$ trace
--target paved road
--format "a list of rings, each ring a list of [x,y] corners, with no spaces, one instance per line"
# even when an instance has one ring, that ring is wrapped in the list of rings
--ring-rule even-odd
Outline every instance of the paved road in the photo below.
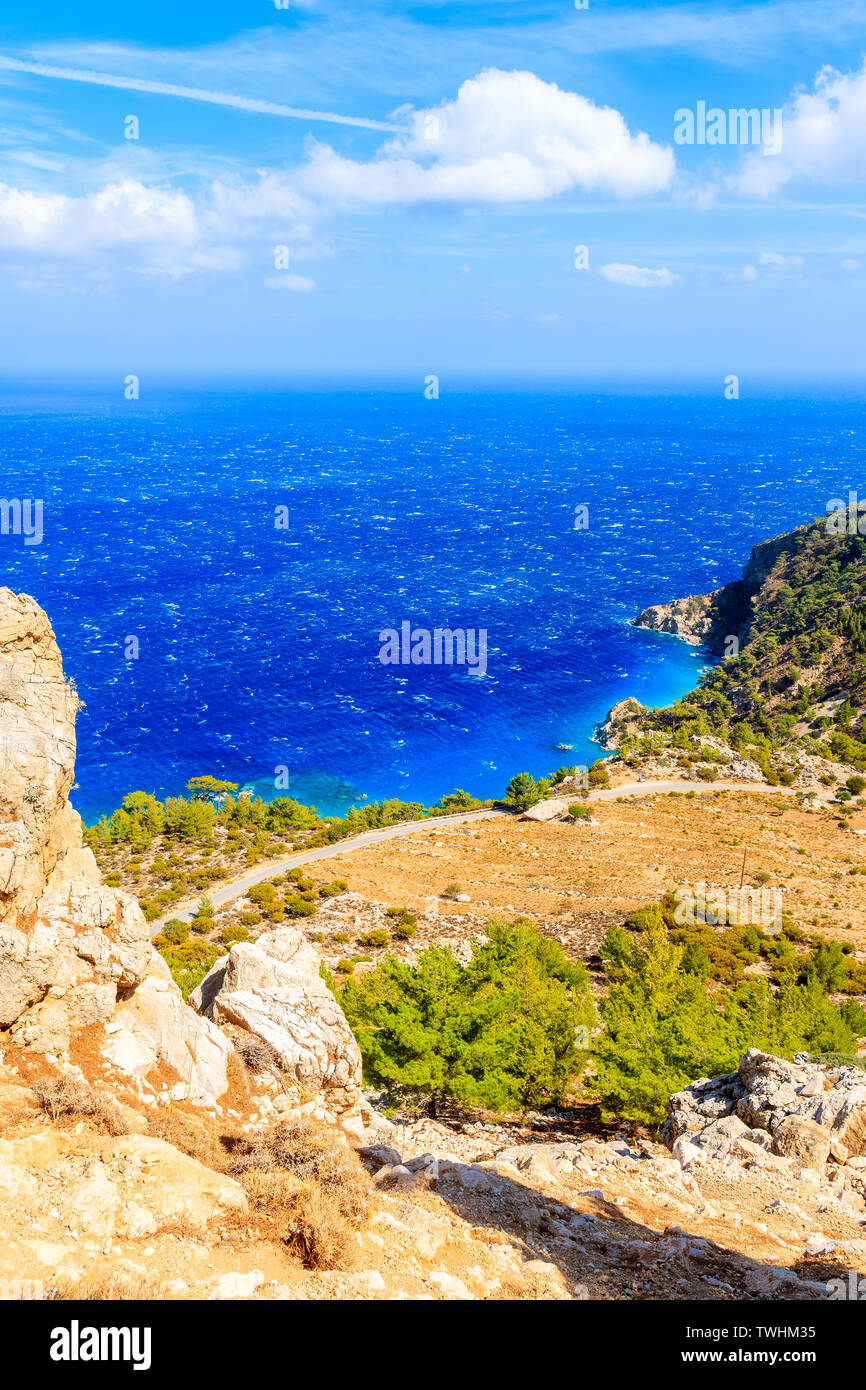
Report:
[[[383,829],[366,831],[331,845],[265,861],[207,894],[216,908],[246,893],[250,887],[287,870],[311,862],[350,854],[362,847],[436,828],[511,815],[508,811],[481,809],[457,814],[401,823]],[[671,792],[693,791],[699,795],[711,795],[720,791],[730,790],[787,795],[796,795],[795,789],[764,784],[714,782],[699,785],[680,781],[644,781],[624,784],[618,787],[594,790],[589,793],[588,801],[608,801],[623,797],[640,797]],[[152,923],[152,934],[156,934],[169,919],[177,919],[189,922],[195,914],[201,895],[178,904],[166,916]],[[553,798],[558,801],[570,801],[570,796]]]

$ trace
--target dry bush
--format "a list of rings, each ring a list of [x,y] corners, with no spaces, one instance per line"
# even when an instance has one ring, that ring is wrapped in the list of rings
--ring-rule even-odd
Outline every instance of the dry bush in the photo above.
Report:
[[[219,1170],[225,1166],[226,1149],[209,1116],[194,1117],[180,1111],[167,1107],[148,1114],[148,1134],[152,1137],[161,1139],[206,1166]]]
[[[50,1117],[54,1123],[74,1119],[86,1119],[97,1128],[113,1136],[125,1135],[131,1133],[131,1126],[119,1105],[112,1099],[92,1090],[84,1083],[70,1076],[63,1076],[58,1078],[38,1080],[33,1087],[33,1093],[42,1111]]]
[[[46,1301],[72,1301],[157,1300],[170,1298],[162,1281],[144,1276],[95,1270],[79,1278],[59,1277],[46,1291]]]
[[[355,1243],[355,1233],[366,1223],[371,1207],[374,1186],[355,1154],[338,1133],[308,1119],[295,1119],[244,1142],[226,1171],[241,1180],[255,1212],[265,1221],[271,1234],[284,1241],[309,1267],[331,1269],[346,1263]]]
[[[250,1071],[281,1073],[280,1055],[272,1045],[256,1038],[247,1033],[241,1033],[239,1029],[232,1037],[236,1051]]]

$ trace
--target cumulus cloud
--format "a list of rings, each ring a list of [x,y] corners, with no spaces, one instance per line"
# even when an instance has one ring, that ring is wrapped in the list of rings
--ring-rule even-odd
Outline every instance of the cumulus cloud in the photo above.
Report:
[[[764,198],[773,195],[791,180],[802,179],[821,184],[847,184],[862,178],[866,172],[866,147],[862,133],[866,125],[866,65],[857,72],[845,74],[826,66],[817,74],[812,90],[797,93],[782,112],[782,152],[771,156],[751,151],[733,181],[739,193]]]
[[[23,190],[0,182],[0,253],[18,263],[22,255],[38,255],[41,265],[99,265],[106,274],[122,269],[176,278],[197,271],[226,272],[238,270],[246,263],[249,244],[255,243],[259,255],[268,236],[290,246],[298,259],[313,259],[327,252],[315,225],[316,209],[293,190],[285,175],[262,173],[249,182],[225,178],[212,181],[194,195],[165,185],[149,185],[138,179],[120,176],[88,192],[71,195]]]
[[[159,171],[141,168],[141,154],[119,151],[110,165],[75,168],[81,192],[34,191],[0,183],[0,255],[21,274],[19,253],[39,256],[40,264],[75,265],[76,273],[98,266],[111,275],[123,270],[178,277],[196,271],[229,271],[270,254],[268,243],[289,246],[294,260],[314,260],[330,253],[322,228],[342,207],[444,205],[458,208],[548,199],[577,190],[626,200],[657,193],[671,185],[676,170],[673,151],[628,128],[621,114],[526,72],[489,69],[463,83],[454,99],[420,111],[404,107],[393,115],[399,133],[385,142],[367,161],[346,158],[331,147],[311,139],[300,164],[240,177],[200,169]],[[265,282],[271,287],[304,292],[316,287],[302,275]],[[645,278],[621,283],[670,283],[669,272],[634,271]]]
[[[653,269],[625,263],[614,262],[600,268],[598,273],[607,280],[615,284],[638,288],[668,287],[679,281],[681,277],[665,268]]]
[[[578,189],[626,199],[658,193],[671,184],[676,166],[671,148],[652,143],[646,134],[630,132],[621,114],[526,72],[489,69],[462,84],[455,100],[409,114],[409,130],[382,146],[373,159],[365,162],[344,158],[327,144],[310,145],[308,167],[301,174],[305,190],[340,204],[483,204],[543,200]]]

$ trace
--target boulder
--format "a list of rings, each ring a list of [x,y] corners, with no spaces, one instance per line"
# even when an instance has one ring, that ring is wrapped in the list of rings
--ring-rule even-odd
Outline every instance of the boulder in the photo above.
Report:
[[[118,1007],[106,1030],[109,1040],[104,1054],[119,1068],[144,1075],[151,1068],[145,1065],[147,1056],[152,1058],[150,1066],[163,1061],[177,1073],[184,1088],[184,1098],[201,1105],[212,1106],[228,1088],[227,1070],[228,1060],[234,1049],[226,1035],[208,1019],[199,1015],[185,1004],[165,962],[154,952],[151,970],[129,999]]]
[[[569,798],[561,798],[542,801],[528,808],[520,819],[539,822],[546,822],[568,814]]]
[[[300,931],[292,927],[283,927],[260,937],[256,943],[237,943],[224,958],[213,967],[189,1001],[216,1022],[240,1028],[273,1048],[282,1071],[291,1083],[294,1100],[299,1105],[313,1100],[328,1118],[336,1119],[360,1138],[364,1134],[366,1114],[362,1107],[360,1051],[338,1002],[319,976],[319,958]]]
[[[813,1121],[795,1116],[787,1116],[773,1130],[773,1149],[779,1156],[797,1159],[802,1166],[822,1171],[830,1154],[831,1142],[829,1132]]]

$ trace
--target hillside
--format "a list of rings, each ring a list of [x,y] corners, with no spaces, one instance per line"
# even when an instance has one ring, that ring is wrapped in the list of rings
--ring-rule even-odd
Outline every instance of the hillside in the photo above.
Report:
[[[47,617],[33,600],[0,588],[0,744],[6,755],[0,805],[0,1141],[0,1280],[50,1299],[824,1300],[866,1262],[866,1083],[857,1050],[866,1035],[862,815],[764,788],[691,788],[623,800],[615,786],[572,816],[562,800],[465,824],[426,820],[410,840],[338,845],[339,861],[276,874],[220,910],[163,926],[154,951],[139,903],[116,882],[160,849],[164,870],[203,864],[215,850],[213,816],[199,813],[172,830],[129,819],[135,858],[104,881],[71,804],[77,703]],[[681,926],[671,905],[674,890],[693,880],[736,887],[747,847],[749,881],[784,893],[783,928],[736,924]]]
[[[623,701],[612,710],[601,732],[601,741],[637,767],[642,759],[667,753],[693,755],[705,737],[717,737],[728,745],[728,753],[751,761],[770,782],[801,785],[802,770],[812,770],[824,786],[841,785],[866,769],[866,538],[835,532],[823,518],[755,547],[739,579],[711,593],[648,607],[635,618],[635,625],[700,643],[721,660],[703,675],[699,687],[668,708],[646,709],[634,701]]]

